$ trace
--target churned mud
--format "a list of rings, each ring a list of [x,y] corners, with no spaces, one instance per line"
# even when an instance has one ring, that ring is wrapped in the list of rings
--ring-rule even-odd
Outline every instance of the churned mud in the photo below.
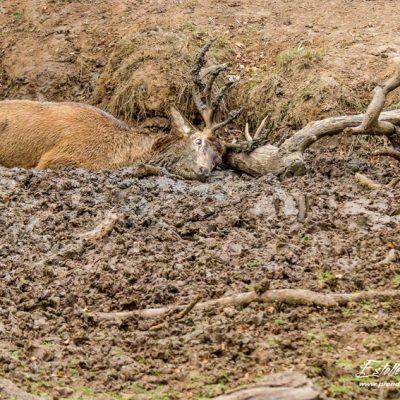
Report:
[[[304,288],[323,293],[352,292],[370,289],[394,289],[400,286],[400,269],[396,259],[380,264],[391,250],[399,247],[400,189],[370,190],[355,184],[354,173],[370,171],[372,177],[382,183],[390,181],[395,160],[384,165],[354,155],[342,156],[319,148],[309,155],[310,169],[305,177],[279,180],[271,175],[257,179],[217,170],[208,183],[183,181],[167,176],[134,178],[131,169],[93,172],[75,169],[57,172],[13,169],[0,169],[1,198],[0,229],[0,374],[29,392],[55,399],[206,399],[243,384],[253,382],[268,373],[293,369],[305,373],[329,396],[336,398],[398,398],[398,388],[369,389],[359,387],[355,375],[368,359],[396,362],[399,358],[399,300],[369,301],[328,310],[320,307],[253,303],[246,307],[228,307],[205,311],[193,309],[181,319],[170,317],[152,320],[103,321],[88,317],[91,312],[128,311],[168,305],[187,305],[199,295],[205,300],[257,289],[263,283],[272,288]],[[305,215],[299,215],[299,203],[308,203]]]
[[[398,161],[372,159],[370,155],[383,141],[358,138],[351,142],[336,138],[307,150],[308,173],[303,177],[281,180],[270,175],[256,179],[224,170],[216,171],[207,183],[183,181],[167,175],[136,178],[133,169],[91,172],[82,170],[42,171],[0,168],[0,399],[9,398],[2,389],[5,378],[26,392],[48,399],[96,399],[143,400],[208,399],[274,372],[293,370],[306,374],[329,399],[400,399],[400,371],[377,377],[357,378],[367,360],[374,360],[373,369],[400,363],[400,316],[399,299],[369,300],[331,308],[282,304],[217,307],[213,310],[185,309],[183,314],[143,320],[138,317],[101,319],[93,317],[100,312],[112,313],[168,306],[185,306],[234,294],[271,289],[308,289],[320,293],[355,293],[366,290],[400,290],[400,187],[373,190],[359,185],[353,176],[360,172],[385,185],[398,175]],[[150,130],[169,130],[169,106],[174,103],[195,123],[199,123],[191,99],[190,66],[196,51],[211,38],[218,38],[209,55],[210,62],[232,62],[232,74],[242,77],[227,97],[222,114],[244,104],[242,117],[220,134],[224,139],[242,136],[246,120],[252,131],[266,115],[272,144],[280,141],[313,119],[364,112],[374,86],[389,77],[400,54],[398,2],[354,0],[300,1],[118,0],[3,0],[0,4],[0,98],[81,102],[96,105],[133,125],[137,123]],[[390,94],[387,107],[400,108],[399,91]],[[359,384],[387,382],[392,387],[368,388]]]

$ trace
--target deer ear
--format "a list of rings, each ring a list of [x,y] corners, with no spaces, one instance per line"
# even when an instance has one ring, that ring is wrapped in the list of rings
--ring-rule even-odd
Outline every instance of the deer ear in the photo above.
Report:
[[[197,131],[196,130],[193,126],[180,112],[173,104],[170,108],[170,111],[173,123],[175,126],[179,131],[181,133],[185,136],[189,136],[193,133]]]

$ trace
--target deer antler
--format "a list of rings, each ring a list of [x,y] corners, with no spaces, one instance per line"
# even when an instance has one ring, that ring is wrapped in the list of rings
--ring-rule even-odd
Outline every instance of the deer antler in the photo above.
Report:
[[[236,81],[233,79],[229,79],[219,90],[216,95],[214,101],[212,98],[212,89],[216,80],[221,73],[226,71],[232,66],[228,63],[220,64],[205,68],[206,61],[205,56],[211,46],[216,41],[213,39],[202,48],[195,58],[192,70],[192,79],[194,84],[193,89],[193,99],[195,104],[205,123],[205,127],[213,133],[217,130],[225,126],[237,117],[242,110],[242,108],[229,112],[228,118],[221,122],[217,123],[215,121],[215,116],[222,100],[226,93]],[[203,79],[208,76],[209,78],[208,83],[204,84]]]
[[[265,117],[260,124],[257,129],[253,137],[251,135],[249,131],[249,126],[248,121],[245,126],[245,130],[244,134],[246,141],[238,143],[233,142],[229,144],[226,144],[226,149],[232,152],[243,152],[247,153],[267,143],[268,135],[269,131],[266,135],[261,135],[265,127],[268,117]]]

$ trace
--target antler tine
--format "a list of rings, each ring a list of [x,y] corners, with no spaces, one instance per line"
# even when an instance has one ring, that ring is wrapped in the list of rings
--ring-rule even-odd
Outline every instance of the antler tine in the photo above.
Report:
[[[212,93],[212,88],[215,81],[221,72],[225,71],[231,67],[230,63],[225,63],[223,64],[217,65],[216,67],[209,72],[210,78],[204,92],[205,94],[205,98],[208,106],[211,107],[212,105],[211,97]]]
[[[264,130],[268,117],[265,117],[260,124],[257,130],[254,135],[253,139],[256,140],[262,132]]]
[[[245,129],[245,137],[248,142],[252,142],[253,140],[253,139],[250,134],[249,131],[249,124],[250,123],[246,122]]]
[[[192,71],[192,79],[194,84],[193,89],[193,99],[198,110],[202,116],[205,122],[207,127],[211,126],[211,121],[207,112],[207,108],[206,104],[202,101],[202,93],[205,87],[200,75],[202,69],[206,63],[205,56],[209,49],[216,39],[213,39],[204,46],[196,56],[194,60]]]
[[[208,51],[213,43],[214,43],[216,39],[211,39],[208,43],[204,45],[200,51],[196,56],[194,62],[192,70],[192,79],[196,86],[198,86],[201,91],[204,90],[204,85],[201,79],[200,74],[201,70],[205,65],[206,63],[205,56]]]
[[[242,111],[244,107],[241,107],[241,108],[234,110],[232,110],[229,114],[227,119],[217,124],[212,125],[211,127],[211,131],[214,132],[219,129],[225,126],[239,116],[239,115]]]
[[[213,102],[212,103],[212,107],[215,111],[216,110],[218,109],[221,102],[227,91],[232,87],[235,82],[236,81],[231,80],[227,82],[226,82],[224,86],[219,90]]]
[[[205,123],[205,127],[213,133],[217,130],[225,126],[239,115],[242,109],[235,110],[230,112],[227,119],[221,122],[216,124],[214,120],[215,115],[224,96],[227,91],[235,82],[235,80],[229,80],[218,92],[214,100],[212,100],[212,89],[216,79],[223,72],[230,68],[230,64],[226,63],[204,68],[206,63],[205,56],[207,52],[216,39],[213,39],[205,45],[202,48],[195,58],[192,70],[192,79],[194,84],[193,89],[193,100]],[[202,79],[209,76],[207,84],[204,84]]]

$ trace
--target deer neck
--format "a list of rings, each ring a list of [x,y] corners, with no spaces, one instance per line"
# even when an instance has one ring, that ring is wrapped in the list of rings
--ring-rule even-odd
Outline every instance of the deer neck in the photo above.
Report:
[[[156,165],[170,169],[176,164],[182,154],[183,149],[185,144],[181,137],[171,134],[162,134],[155,138],[149,154],[149,158],[146,162],[152,165]]]

